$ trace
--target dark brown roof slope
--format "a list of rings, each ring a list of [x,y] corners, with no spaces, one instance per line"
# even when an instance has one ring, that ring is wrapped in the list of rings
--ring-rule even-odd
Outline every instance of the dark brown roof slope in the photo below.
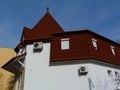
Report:
[[[32,30],[26,27],[24,27],[23,29],[22,38],[21,36],[21,41],[23,41],[23,39],[27,39],[25,40],[29,39],[31,31]]]
[[[102,39],[103,40],[107,41],[108,42],[114,43],[116,45],[120,46],[120,44],[115,41],[114,41],[103,36],[92,31],[88,29],[83,29],[85,30],[79,30],[67,31],[59,33],[55,33],[51,34],[54,36],[67,35],[73,34],[84,33],[90,33],[88,34],[93,35],[97,37]]]
[[[29,30],[31,29],[24,27],[24,29],[22,37],[22,39],[24,35],[25,40],[35,40],[47,38],[50,38],[52,33],[55,33],[64,32],[64,31],[55,20],[49,13],[48,11],[41,20],[35,25],[33,29]]]
[[[33,30],[42,30],[46,30],[47,33],[49,31],[51,33],[55,33],[64,32],[64,31],[61,27],[50,14],[48,11],[41,20],[34,26]],[[46,31],[44,31],[44,32],[45,32]]]

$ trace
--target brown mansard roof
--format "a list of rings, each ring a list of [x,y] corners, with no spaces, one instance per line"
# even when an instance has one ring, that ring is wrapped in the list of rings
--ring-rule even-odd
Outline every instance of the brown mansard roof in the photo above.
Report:
[[[53,34],[54,36],[53,40],[51,42],[51,56],[50,61],[52,62],[69,61],[82,60],[91,59],[95,59],[93,60],[103,62],[110,63],[116,65],[120,65],[120,44],[117,43],[100,35],[88,30],[83,30],[81,31],[73,31],[62,33]],[[69,38],[70,42],[69,41],[70,47],[70,49],[64,50],[61,49],[61,39],[63,39],[64,38]],[[98,48],[97,51],[93,46],[92,41],[92,37],[93,38],[97,40],[97,44]],[[115,57],[112,53],[110,46],[114,46],[115,48]]]

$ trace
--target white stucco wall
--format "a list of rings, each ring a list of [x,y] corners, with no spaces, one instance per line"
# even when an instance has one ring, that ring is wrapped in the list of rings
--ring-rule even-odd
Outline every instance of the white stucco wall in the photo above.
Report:
[[[118,85],[116,83],[115,78],[118,78],[115,76],[115,72],[119,72],[120,74],[120,69],[114,67],[104,66],[96,64],[90,64],[89,67],[89,76],[91,80],[92,84],[91,87],[92,89],[90,90],[116,90],[115,87],[116,89]],[[112,71],[112,75],[108,75],[108,70],[111,70]]]
[[[26,51],[27,49],[27,54],[25,62],[25,81],[24,90],[114,90],[115,86],[111,87],[111,78],[112,78],[116,75],[110,76],[108,76],[107,70],[112,70],[114,74],[114,71],[116,71],[120,72],[120,70],[113,68],[111,68],[107,66],[106,67],[104,66],[99,65],[90,63],[83,64],[74,64],[54,65],[50,66],[50,43],[43,43],[43,51],[40,53],[33,53],[33,45],[28,45]],[[85,76],[79,76],[78,74],[78,70],[80,67],[81,66],[87,66],[88,68],[88,74]]]
[[[81,90],[89,90],[88,81],[88,76],[81,76],[81,78],[78,74],[78,70],[80,66],[81,65],[69,65],[49,66],[50,49],[50,44],[46,43],[44,43],[43,47],[43,51],[40,53],[33,53],[33,47],[32,45],[28,45],[27,48],[27,54],[25,68],[25,81],[24,90]]]

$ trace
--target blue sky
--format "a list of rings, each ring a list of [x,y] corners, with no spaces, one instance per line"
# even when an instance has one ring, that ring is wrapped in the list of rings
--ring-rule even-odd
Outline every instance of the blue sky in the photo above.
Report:
[[[67,31],[70,30],[77,30],[88,29],[92,31],[102,35],[108,38],[113,40],[120,39],[120,0],[1,0],[0,5],[0,46],[2,47],[15,48],[18,43],[19,43],[20,39],[23,29],[24,26],[31,28],[37,23],[46,12],[46,7],[49,6],[51,15],[55,18],[56,21],[60,24],[63,29]]]

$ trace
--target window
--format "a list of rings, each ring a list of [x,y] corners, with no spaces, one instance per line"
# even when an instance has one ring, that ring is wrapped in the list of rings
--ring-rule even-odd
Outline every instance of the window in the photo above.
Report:
[[[61,48],[62,50],[69,49],[70,48],[69,41],[71,39],[67,38],[63,38],[62,40],[61,38]]]
[[[98,49],[97,44],[97,40],[93,38],[92,37],[92,41],[93,47],[97,50]]]
[[[119,75],[119,74],[116,70],[115,72],[115,76],[118,77]]]
[[[114,46],[110,46],[112,54],[115,56],[115,47]]]
[[[113,75],[111,70],[107,70],[109,76],[112,76]]]

